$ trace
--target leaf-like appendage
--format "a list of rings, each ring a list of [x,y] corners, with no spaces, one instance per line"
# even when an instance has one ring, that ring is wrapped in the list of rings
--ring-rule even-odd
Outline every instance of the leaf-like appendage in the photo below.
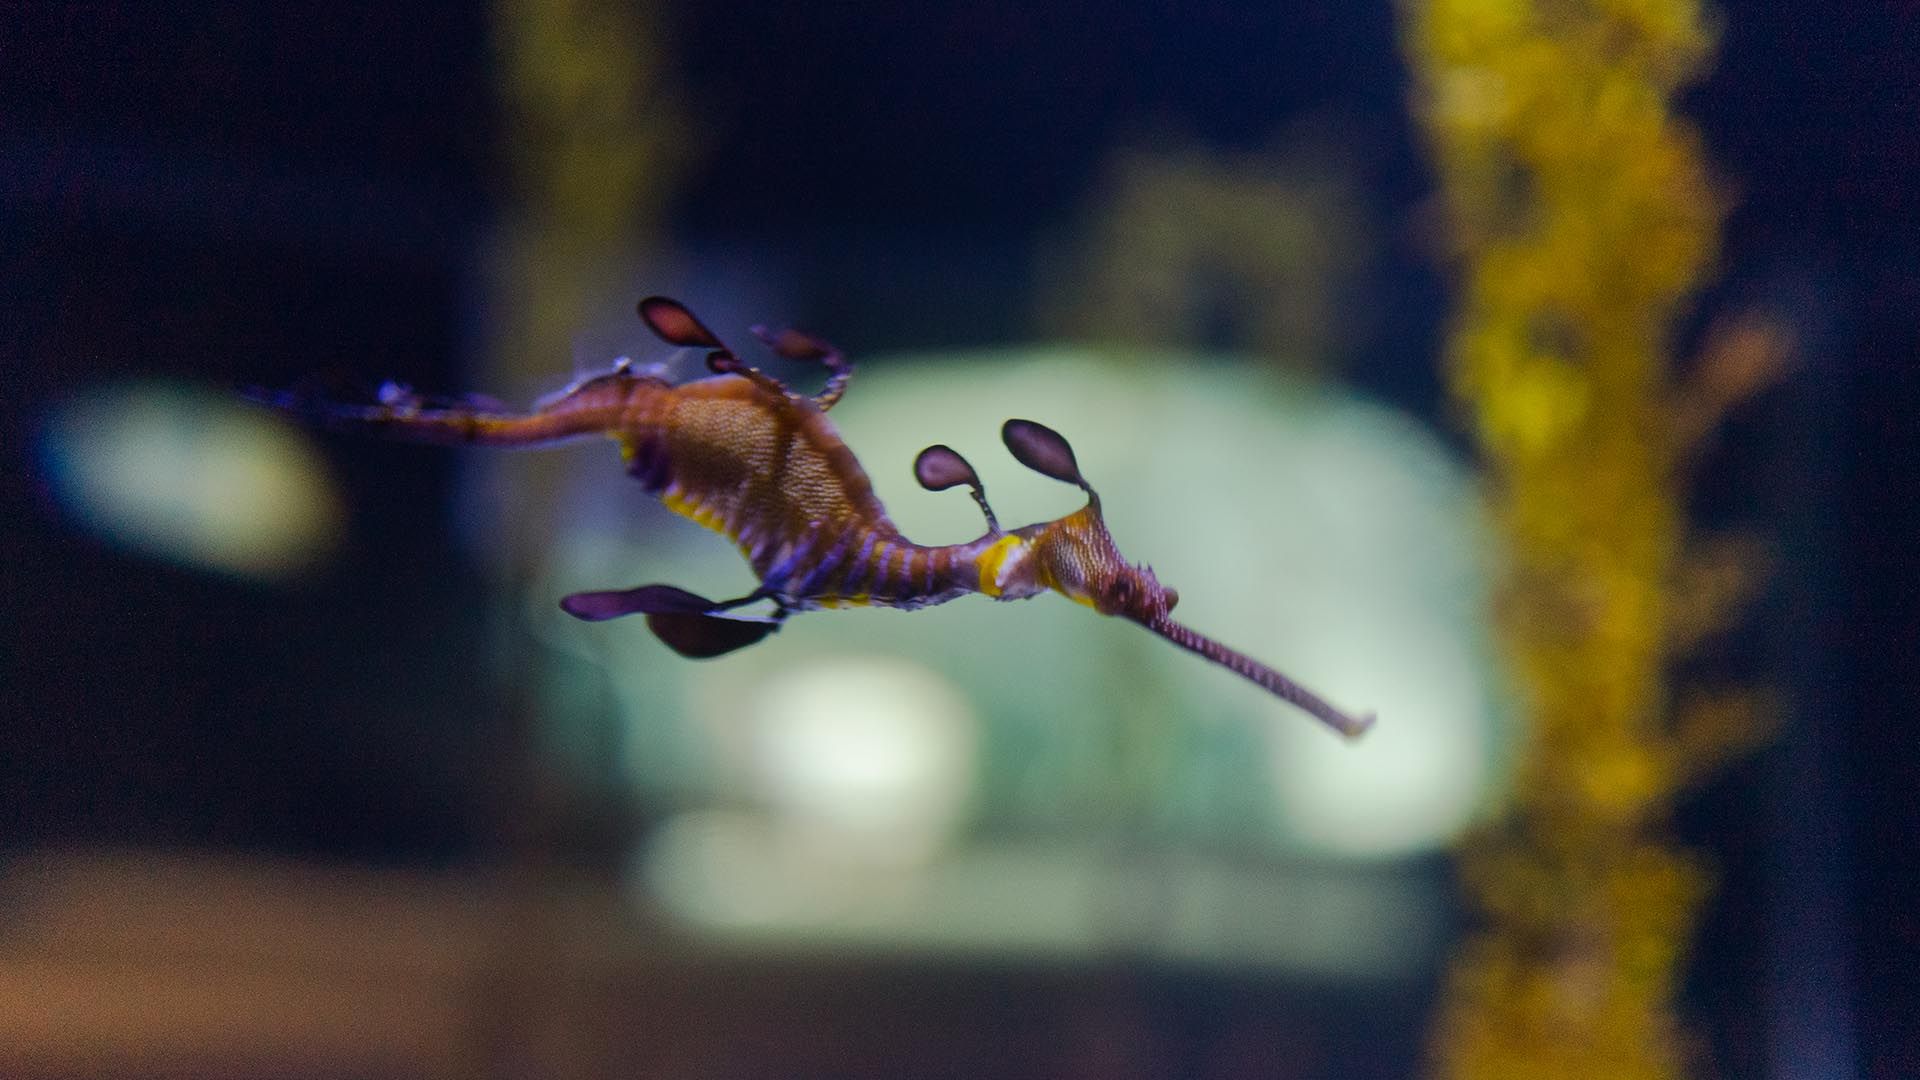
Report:
[[[601,621],[633,614],[704,614],[714,609],[715,605],[711,600],[671,586],[649,585],[632,589],[578,593],[564,597],[560,603],[564,611],[585,621]]]
[[[930,491],[939,491],[964,484],[978,489],[980,482],[974,469],[959,453],[942,444],[936,444],[921,451],[914,463],[914,474],[921,486]]]
[[[1011,419],[1003,425],[1002,436],[1004,443],[1016,459],[1029,468],[1055,479],[1085,488],[1087,484],[1080,472],[1071,446],[1063,436],[1048,427],[1029,420]]]
[[[642,299],[637,306],[639,315],[652,331],[663,340],[676,346],[721,349],[725,347],[715,334],[701,323],[683,304],[668,298],[655,296]]]
[[[659,639],[681,656],[694,659],[713,658],[756,643],[778,629],[778,623],[770,620],[747,620],[700,614],[648,614],[647,624]]]

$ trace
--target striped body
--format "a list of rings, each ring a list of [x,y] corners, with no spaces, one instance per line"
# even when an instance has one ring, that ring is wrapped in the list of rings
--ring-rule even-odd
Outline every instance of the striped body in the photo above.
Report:
[[[623,444],[632,473],[669,508],[734,540],[767,592],[791,610],[876,605],[914,610],[978,591],[1010,599],[1035,593],[1014,581],[1011,595],[1003,586],[1010,537],[989,535],[962,545],[924,546],[902,537],[872,490],[871,482],[826,415],[805,398],[776,397],[742,376],[723,375],[653,392],[629,411],[615,435]]]

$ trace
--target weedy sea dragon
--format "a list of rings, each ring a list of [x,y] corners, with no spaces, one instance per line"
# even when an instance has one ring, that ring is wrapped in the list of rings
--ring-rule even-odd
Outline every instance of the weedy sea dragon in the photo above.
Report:
[[[1241,675],[1348,736],[1366,731],[1375,717],[1344,713],[1281,673],[1171,619],[1178,592],[1161,584],[1150,568],[1130,565],[1117,550],[1103,521],[1099,497],[1082,475],[1066,438],[1037,422],[1013,418],[1001,429],[1004,443],[1019,463],[1086,492],[1088,504],[1063,518],[1008,530],[999,525],[971,464],[946,445],[930,445],[914,461],[915,477],[930,492],[966,485],[986,519],[986,532],[970,542],[926,547],[905,538],[890,520],[863,469],[825,414],[846,391],[854,368],[838,349],[799,331],[752,330],[773,353],[787,360],[817,362],[829,373],[822,393],[808,397],[744,362],[682,304],[652,296],[639,302],[638,313],[654,334],[673,346],[706,349],[710,376],[677,385],[623,362],[609,372],[583,379],[518,416],[488,402],[437,406],[389,383],[373,405],[346,405],[295,392],[254,392],[254,399],[323,424],[419,442],[526,447],[590,435],[609,435],[620,445],[629,473],[669,508],[735,541],[761,583],[757,590],[719,602],[664,584],[572,594],[559,601],[564,611],[589,622],[640,613],[663,643],[687,658],[718,657],[766,638],[794,613],[819,608],[876,605],[915,610],[971,593],[1012,601],[1052,590],[1099,612],[1132,620],[1179,646]],[[744,616],[735,609],[770,601],[770,616]]]

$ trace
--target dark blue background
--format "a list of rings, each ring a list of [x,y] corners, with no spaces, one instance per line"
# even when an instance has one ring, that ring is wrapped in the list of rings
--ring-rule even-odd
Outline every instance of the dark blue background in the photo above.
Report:
[[[515,754],[511,709],[465,676],[482,641],[480,583],[449,547],[444,515],[417,512],[450,496],[447,462],[339,450],[364,539],[315,587],[289,595],[140,560],[70,532],[25,460],[34,423],[59,392],[107,376],[169,373],[236,385],[331,366],[456,388],[476,319],[473,256],[504,194],[484,10],[464,5],[346,3],[314,7],[2,3],[0,14],[0,431],[5,434],[0,845],[17,850],[58,840],[223,844],[385,861],[448,861],[501,842],[493,778]],[[1827,932],[1843,943],[1864,1061],[1875,1076],[1920,1062],[1914,991],[1920,979],[1920,757],[1913,728],[1920,618],[1914,575],[1920,287],[1920,17],[1912,4],[1810,7],[1750,2],[1724,5],[1718,66],[1686,100],[1738,202],[1727,227],[1724,277],[1701,308],[1762,302],[1794,322],[1808,346],[1793,379],[1735,421],[1701,480],[1702,519],[1764,528],[1780,542],[1782,579],[1720,661],[1786,689],[1795,711],[1782,741],[1686,806],[1681,828],[1717,860],[1723,877],[1690,988],[1727,1076],[1758,1068],[1768,936]],[[672,58],[695,124],[694,163],[669,216],[679,244],[757,250],[795,287],[798,310],[768,315],[826,329],[852,351],[1013,341],[1029,333],[1032,243],[1092,188],[1107,149],[1154,124],[1170,124],[1220,147],[1256,147],[1299,115],[1332,116],[1357,153],[1384,239],[1347,370],[1363,389],[1450,424],[1435,367],[1448,290],[1406,222],[1432,188],[1409,117],[1390,4],[752,4],[719,0],[668,13]],[[1766,897],[1803,877],[1820,887],[1784,921]],[[338,685],[348,642],[360,684]]]

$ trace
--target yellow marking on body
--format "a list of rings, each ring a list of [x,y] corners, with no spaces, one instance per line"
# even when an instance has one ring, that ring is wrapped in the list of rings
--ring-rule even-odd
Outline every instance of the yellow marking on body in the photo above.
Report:
[[[991,597],[999,597],[1003,591],[999,582],[1000,572],[1004,563],[1013,551],[1023,545],[1024,541],[1016,535],[1009,534],[1002,537],[977,555],[975,561],[979,571],[978,588],[980,592]]]
[[[867,594],[861,594],[849,597],[843,597],[835,596],[818,598],[815,602],[822,607],[835,609],[842,608],[871,606],[872,602],[871,596]]]
[[[674,512],[680,514],[709,529],[731,536],[726,524],[717,513],[695,499],[669,489],[660,494],[662,503]]]

